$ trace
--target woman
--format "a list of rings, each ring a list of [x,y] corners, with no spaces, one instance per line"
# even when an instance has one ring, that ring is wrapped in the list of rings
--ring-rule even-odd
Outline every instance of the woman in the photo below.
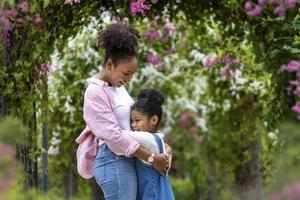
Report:
[[[84,98],[84,119],[88,128],[99,141],[99,149],[94,164],[94,175],[97,182],[103,191],[106,200],[135,200],[137,195],[137,180],[134,160],[131,156],[150,162],[157,171],[162,175],[169,169],[169,156],[165,154],[152,154],[141,146],[130,134],[130,107],[134,102],[128,94],[124,86],[126,82],[130,81],[137,67],[137,57],[135,48],[137,45],[138,31],[129,25],[122,23],[116,23],[108,27],[100,33],[100,45],[105,49],[105,59],[103,67],[97,76],[89,80],[89,84],[86,90]],[[86,138],[86,135],[82,134],[78,138]],[[77,152],[77,156],[81,154]]]

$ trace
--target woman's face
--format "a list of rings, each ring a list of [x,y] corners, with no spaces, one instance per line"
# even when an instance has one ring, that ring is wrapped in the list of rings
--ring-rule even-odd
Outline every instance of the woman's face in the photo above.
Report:
[[[117,66],[114,66],[111,60],[108,61],[109,79],[110,83],[114,86],[116,87],[120,87],[131,80],[132,76],[136,70],[137,68],[137,61],[136,57],[132,57],[134,58],[124,60],[119,62]]]

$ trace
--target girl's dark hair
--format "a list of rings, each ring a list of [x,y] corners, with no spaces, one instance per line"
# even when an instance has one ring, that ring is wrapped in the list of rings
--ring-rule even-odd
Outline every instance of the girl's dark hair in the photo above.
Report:
[[[161,107],[164,101],[164,98],[162,94],[158,91],[154,89],[143,89],[145,90],[141,90],[137,97],[137,101],[135,102],[131,108],[133,110],[139,111],[144,113],[145,114],[149,117],[156,115],[158,116],[158,124],[161,120],[163,111]]]
[[[137,30],[132,26],[128,24],[121,22],[119,22],[108,26],[105,30],[101,31],[99,35],[99,46],[103,48],[105,52],[105,58],[104,63],[106,63],[109,58],[112,59],[113,62],[115,66],[118,65],[121,60],[125,59],[129,59],[135,56],[136,56],[136,52],[135,47],[137,46],[138,42],[139,34]]]

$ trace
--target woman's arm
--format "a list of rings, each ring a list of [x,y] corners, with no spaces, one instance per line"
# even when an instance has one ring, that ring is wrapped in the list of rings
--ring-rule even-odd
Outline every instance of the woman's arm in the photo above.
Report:
[[[166,154],[156,154],[154,157],[154,162],[153,160],[152,165],[161,175],[165,175],[167,172],[169,168],[169,156]],[[151,155],[147,150],[142,147],[141,147],[132,155],[134,156],[144,160],[147,161],[148,159]]]
[[[153,134],[148,132],[134,131],[128,131],[128,135],[129,134],[143,147],[152,153],[158,154],[159,152],[159,148],[154,136],[153,135]],[[171,167],[172,157],[172,150],[170,146],[166,143],[164,141],[164,153],[168,154],[169,162],[168,171]],[[162,139],[163,135],[164,134],[160,134],[159,135]]]
[[[93,133],[98,139],[102,139],[115,154],[119,155],[123,155],[129,158],[140,146],[138,142],[128,134],[123,134],[119,126],[116,116],[111,107],[109,97],[101,86],[93,84],[90,84],[87,88],[85,93],[84,100],[83,113],[83,117],[87,125]]]

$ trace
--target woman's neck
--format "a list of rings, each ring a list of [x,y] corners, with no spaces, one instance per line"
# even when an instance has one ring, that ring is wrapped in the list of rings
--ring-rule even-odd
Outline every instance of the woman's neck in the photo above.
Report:
[[[108,78],[107,70],[104,68],[97,74],[97,78],[103,81],[108,83],[108,85],[112,85],[111,84]]]

